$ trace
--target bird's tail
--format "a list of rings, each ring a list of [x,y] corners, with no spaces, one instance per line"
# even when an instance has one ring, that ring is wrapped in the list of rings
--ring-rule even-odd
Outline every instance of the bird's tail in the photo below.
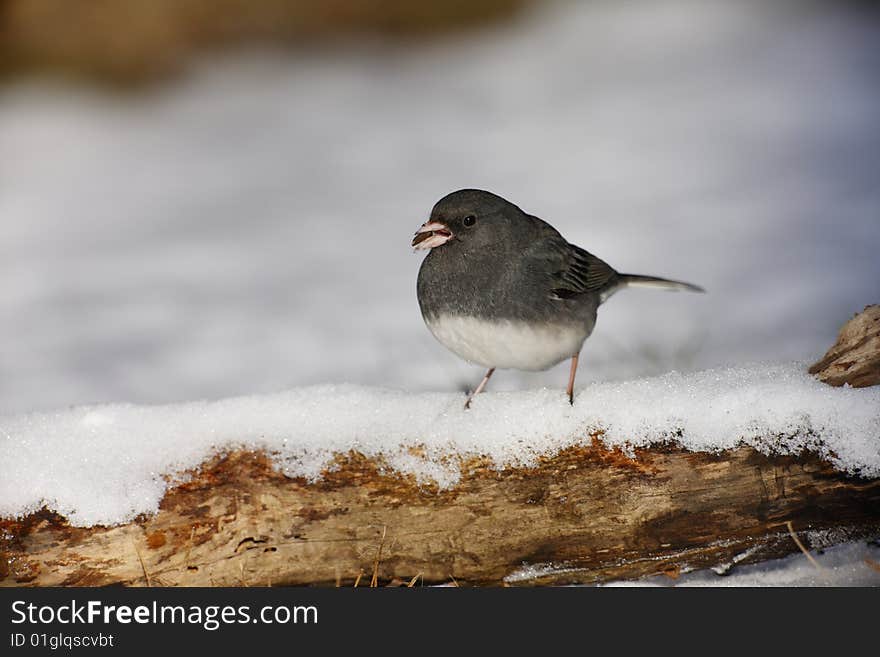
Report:
[[[683,290],[702,293],[706,291],[703,288],[689,283],[650,276],[627,274],[619,274],[619,285],[622,287],[643,287],[676,291]]]

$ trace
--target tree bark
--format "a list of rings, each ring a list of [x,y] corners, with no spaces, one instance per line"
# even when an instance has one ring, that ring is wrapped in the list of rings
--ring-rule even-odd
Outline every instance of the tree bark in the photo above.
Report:
[[[264,453],[235,452],[210,460],[188,482],[169,489],[157,514],[117,527],[75,528],[58,515],[43,510],[20,520],[0,520],[0,585],[169,585],[173,586],[246,585],[435,583],[528,585],[599,582],[711,567],[722,573],[735,566],[799,551],[794,535],[810,549],[880,533],[880,481],[847,477],[814,455],[767,456],[745,446],[719,454],[696,453],[665,446],[637,450],[633,458],[593,440],[541,459],[535,467],[497,470],[487,461],[474,459],[463,464],[461,481],[453,489],[440,491],[393,472],[381,462],[355,453],[343,454],[318,482],[287,478],[275,471]],[[844,331],[820,369],[864,378],[880,361],[880,350],[865,349],[865,331]],[[845,367],[840,359],[859,352],[858,366]]]
[[[811,366],[809,372],[830,385],[839,386],[848,384],[854,387],[864,387],[880,384],[880,305],[870,305],[846,323],[842,328],[835,343],[820,361]]]

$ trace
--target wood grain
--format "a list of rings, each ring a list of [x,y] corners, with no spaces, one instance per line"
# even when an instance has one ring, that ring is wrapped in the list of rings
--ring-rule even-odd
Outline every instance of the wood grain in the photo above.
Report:
[[[841,329],[836,342],[828,351],[823,358],[810,367],[810,372],[829,385],[840,386],[846,384],[856,387],[865,387],[880,384],[880,305],[871,305],[848,321]]]

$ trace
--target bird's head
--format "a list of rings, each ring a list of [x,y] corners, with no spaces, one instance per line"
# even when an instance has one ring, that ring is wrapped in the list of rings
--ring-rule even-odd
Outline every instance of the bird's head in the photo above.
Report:
[[[416,249],[434,249],[451,242],[472,246],[484,246],[497,239],[497,233],[501,223],[505,223],[514,212],[521,212],[518,208],[504,199],[487,191],[471,189],[463,189],[449,194],[436,203],[428,220],[416,232],[411,245]]]

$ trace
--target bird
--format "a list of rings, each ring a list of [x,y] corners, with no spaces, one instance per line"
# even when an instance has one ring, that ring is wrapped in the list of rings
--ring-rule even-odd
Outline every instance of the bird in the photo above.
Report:
[[[705,292],[702,287],[677,280],[619,272],[598,257],[567,241],[553,226],[494,193],[478,189],[463,189],[447,194],[434,205],[428,220],[420,226],[411,242],[414,249],[429,251],[421,264],[417,279],[417,298],[424,321],[432,334],[441,344],[467,362],[487,368],[484,378],[466,399],[465,409],[470,408],[475,397],[483,391],[497,368],[540,372],[571,358],[566,394],[570,404],[574,405],[574,385],[581,348],[594,329],[598,307],[623,288],[638,287]]]

